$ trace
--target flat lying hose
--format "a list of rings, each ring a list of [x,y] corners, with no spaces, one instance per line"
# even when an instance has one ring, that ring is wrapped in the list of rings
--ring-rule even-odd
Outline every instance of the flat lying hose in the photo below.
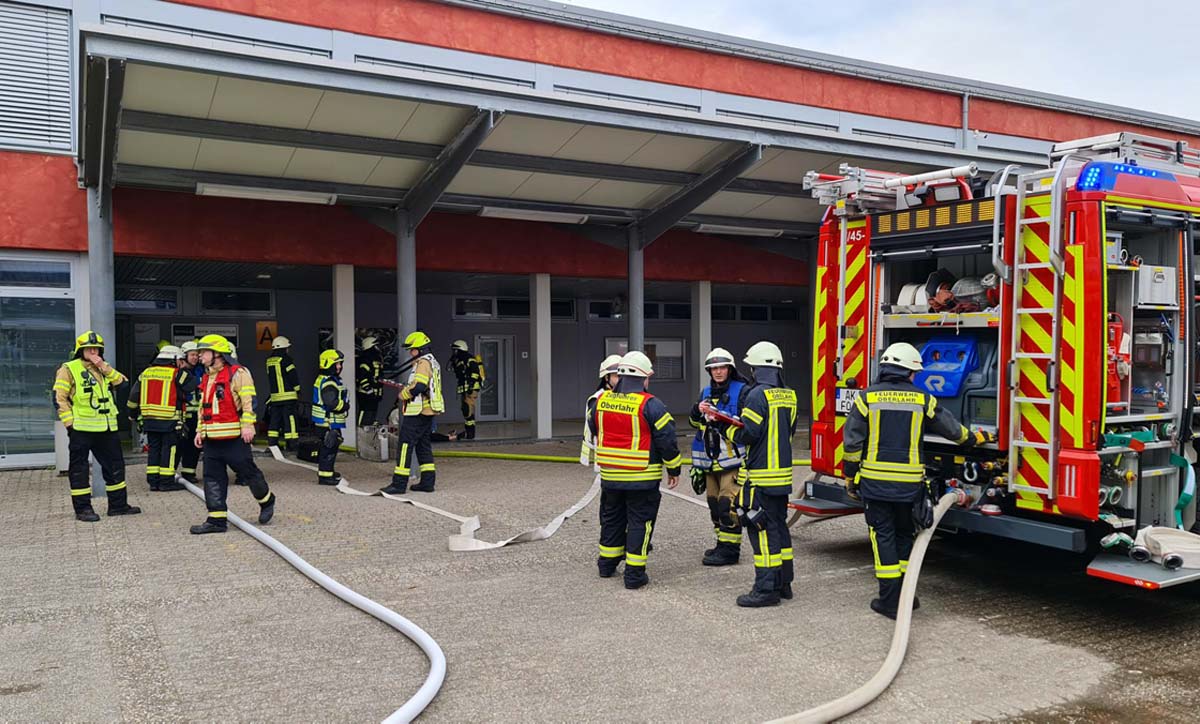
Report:
[[[848,715],[872,702],[887,689],[899,671],[906,653],[909,637],[913,602],[923,559],[933,533],[944,514],[959,500],[956,494],[948,493],[940,499],[934,510],[934,524],[917,535],[909,561],[901,592],[897,617],[890,650],[881,667],[871,679],[854,691],[835,700],[805,711],[774,720],[768,724],[824,724]]]
[[[230,512],[227,519],[235,526],[273,551],[310,579],[332,594],[399,631],[419,646],[429,658],[430,670],[425,682],[407,702],[384,720],[385,724],[397,724],[410,722],[422,712],[439,692],[445,678],[446,662],[444,654],[437,642],[423,630],[404,617],[348,588],[325,574],[269,535]],[[197,486],[181,478],[177,478],[195,495],[203,500],[205,495]]]

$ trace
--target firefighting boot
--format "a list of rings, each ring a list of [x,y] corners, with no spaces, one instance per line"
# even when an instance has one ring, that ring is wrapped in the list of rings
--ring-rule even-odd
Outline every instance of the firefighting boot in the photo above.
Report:
[[[599,576],[602,578],[610,578],[615,575],[623,558],[606,558],[602,557],[597,559]]]
[[[870,608],[877,613],[895,621],[897,612],[901,581],[897,579],[879,579],[879,597],[874,599],[870,603]]]
[[[274,493],[270,493],[270,497],[266,503],[260,505],[260,513],[258,517],[258,522],[264,525],[270,522],[274,514],[275,506],[277,499]]]
[[[140,508],[135,506],[129,505],[127,499],[127,490],[124,486],[118,490],[110,491],[108,495],[108,503],[107,516],[137,515],[142,512]]]
[[[740,607],[765,607],[778,605],[780,602],[780,593],[777,591],[766,592],[755,589],[749,593],[738,596],[735,603]]]
[[[165,479],[159,483],[158,491],[162,492],[179,491],[186,490],[186,487],[181,483],[174,480],[167,480]]]
[[[704,556],[702,564],[706,566],[719,566],[734,565],[738,563],[740,558],[740,552],[738,548],[726,543],[721,543]]]
[[[791,584],[784,584],[780,590],[780,594],[781,598],[785,600],[789,600],[793,599],[793,592]]]
[[[407,481],[403,481],[397,482],[394,478],[392,483],[386,487],[380,489],[381,492],[391,495],[404,495],[407,491]]]
[[[339,484],[341,480],[341,475],[335,471],[332,476],[318,478],[318,484],[326,486],[335,486]]]
[[[635,590],[645,586],[649,583],[649,578],[643,567],[639,566],[630,567],[626,566],[624,577],[624,585],[626,589]]]
[[[227,524],[223,522],[219,523],[210,518],[205,520],[201,525],[195,525],[190,527],[190,534],[199,535],[214,533],[223,533],[227,532]]]
[[[471,440],[475,439],[476,435],[476,429],[475,425],[471,425],[466,427],[462,435],[462,439]]]
[[[75,508],[75,516],[78,521],[85,522],[98,522],[101,518],[88,503],[88,506]]]

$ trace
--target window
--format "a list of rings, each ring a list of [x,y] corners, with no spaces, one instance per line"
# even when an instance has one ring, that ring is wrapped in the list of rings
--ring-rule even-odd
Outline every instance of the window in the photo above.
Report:
[[[201,291],[201,301],[200,306],[202,312],[261,314],[274,314],[274,301],[273,292],[269,291],[245,290],[225,290],[207,289]]]
[[[458,317],[473,318],[491,318],[495,316],[494,309],[494,300],[491,298],[475,298],[455,297],[454,316]]]
[[[588,304],[588,315],[589,319],[611,319],[615,320],[623,318],[623,314],[617,310],[616,306],[613,302],[607,301],[590,301]]]
[[[653,303],[644,303],[644,309],[643,318],[649,320],[654,319],[658,319],[661,317],[660,312],[660,304],[651,302]]]
[[[32,260],[2,259],[0,263],[0,286],[29,287],[71,288],[71,266],[69,262],[40,261]]]
[[[654,365],[654,379],[660,381],[684,381],[685,361],[684,357],[685,341],[679,338],[646,338],[644,351]],[[605,339],[605,355],[624,354],[628,351],[627,338],[610,337]]]
[[[691,319],[691,315],[690,304],[682,303],[664,303],[662,306],[662,319],[669,320],[687,320]]]
[[[67,11],[0,0],[0,145],[52,150],[69,151],[72,145],[70,15]]]
[[[530,303],[528,299],[506,299],[502,298],[496,300],[497,316],[503,318],[529,318],[531,311]]]
[[[736,305],[728,304],[713,304],[711,308],[712,321],[734,321],[738,318],[736,314],[737,310]]]
[[[740,319],[743,321],[768,321],[769,315],[767,305],[742,305],[740,308]]]
[[[799,312],[798,308],[792,305],[777,305],[771,305],[771,319],[774,321],[799,321]]]
[[[565,320],[574,321],[576,316],[575,309],[575,300],[551,300],[551,316],[553,320]]]
[[[178,293],[176,289],[169,288],[123,287],[116,290],[115,307],[116,311],[131,312],[176,312],[178,308]]]

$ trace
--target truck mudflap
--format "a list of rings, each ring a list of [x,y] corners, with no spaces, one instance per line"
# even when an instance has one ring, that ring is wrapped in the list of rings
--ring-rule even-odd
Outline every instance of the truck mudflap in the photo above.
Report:
[[[1108,553],[1101,553],[1087,567],[1087,575],[1150,590],[1155,590],[1185,583],[1200,580],[1200,569],[1184,569],[1168,570],[1158,563],[1133,561],[1129,556]]]

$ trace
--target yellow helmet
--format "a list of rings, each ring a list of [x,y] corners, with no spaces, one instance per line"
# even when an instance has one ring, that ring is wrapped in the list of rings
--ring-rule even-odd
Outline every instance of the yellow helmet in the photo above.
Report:
[[[332,370],[337,363],[344,362],[344,357],[343,353],[336,349],[330,349],[322,352],[319,357],[319,368],[323,371],[328,370]]]
[[[164,339],[160,339],[156,344],[157,351],[161,351],[165,347],[169,346],[170,342]]]
[[[197,350],[209,350],[226,355],[233,355],[233,348],[230,342],[223,336],[216,334],[210,334],[204,336],[197,342]]]
[[[93,348],[104,349],[104,340],[100,335],[93,331],[89,330],[76,338],[74,353],[77,354],[83,349],[88,348]]]
[[[407,336],[404,341],[403,346],[407,349],[417,349],[426,347],[432,344],[430,338],[424,332],[416,331]]]

